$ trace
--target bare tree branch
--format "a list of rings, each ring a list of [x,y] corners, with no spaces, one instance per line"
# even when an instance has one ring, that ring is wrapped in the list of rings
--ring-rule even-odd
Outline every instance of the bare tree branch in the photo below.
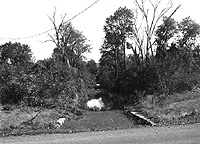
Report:
[[[163,6],[162,4],[163,0],[156,0],[154,3],[153,0],[133,0],[133,4],[134,3],[136,7],[134,11],[135,12],[134,19],[134,24],[133,29],[134,27],[133,34],[133,38],[135,42],[135,46],[137,47],[139,55],[141,55],[142,59],[151,54],[153,57],[154,53],[153,46],[155,44],[154,35],[155,30],[160,19],[167,13],[171,10],[174,5],[173,4],[172,0],[169,0],[163,8],[161,7]],[[133,49],[132,49],[134,53],[136,52],[138,52]],[[141,22],[137,22],[140,18]],[[159,9],[162,8],[161,10]],[[175,13],[176,9],[174,12]],[[139,13],[138,11],[139,9]]]

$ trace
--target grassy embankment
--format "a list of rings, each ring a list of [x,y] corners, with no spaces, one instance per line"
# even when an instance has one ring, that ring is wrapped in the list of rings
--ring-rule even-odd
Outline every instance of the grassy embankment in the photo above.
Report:
[[[15,108],[9,111],[0,111],[0,136],[13,135],[33,134],[50,133],[69,133],[85,131],[113,130],[114,129],[122,129],[138,127],[138,123],[134,120],[127,118],[123,111],[117,110],[113,110],[107,111],[97,112],[82,110],[82,115],[78,116],[68,113],[64,113],[55,109],[47,110],[42,110],[38,116],[38,109],[28,108],[21,107],[23,108]],[[129,107],[130,110],[136,109],[142,113],[147,117],[158,124],[158,126],[169,125],[183,124],[200,122],[200,93],[190,92],[178,94],[171,95],[166,99],[159,103],[154,104],[154,99],[150,96],[143,100],[140,105]],[[55,127],[55,122],[58,118],[63,116],[67,118],[66,122],[62,126],[58,128]],[[35,118],[29,123],[24,123],[33,118]]]
[[[145,114],[155,122],[157,122],[159,126],[168,125],[184,124],[195,123],[200,122],[200,93],[192,92],[187,92],[183,93],[170,95],[164,100],[156,104],[154,102],[153,97],[150,96],[143,100],[143,101],[139,107],[140,107],[140,111],[141,111]]]

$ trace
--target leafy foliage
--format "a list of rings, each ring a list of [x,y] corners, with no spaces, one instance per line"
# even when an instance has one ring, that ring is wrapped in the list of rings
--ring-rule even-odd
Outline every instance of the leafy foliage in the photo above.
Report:
[[[182,35],[180,36],[181,38],[180,37],[179,42],[181,47],[186,46],[190,46],[192,49],[192,45],[194,45],[196,41],[195,41],[197,37],[200,33],[200,25],[194,21],[189,17],[187,17],[183,19],[178,25],[179,31],[180,31]]]
[[[32,59],[30,53],[23,51],[22,50],[20,54],[21,47],[19,46],[24,46],[25,48],[29,48],[25,45],[21,45],[20,43],[15,44],[9,43],[1,46],[1,51],[4,51],[1,53],[0,84],[0,102],[3,104],[21,104],[34,107],[41,107],[50,108],[54,107],[58,108],[75,113],[77,112],[77,108],[81,106],[87,99],[87,87],[86,82],[82,73],[86,68],[81,70],[81,68],[78,70],[74,68],[70,68],[64,62],[51,58],[43,60],[40,60],[35,63],[31,61]],[[16,50],[18,53],[19,58],[13,54]],[[10,53],[6,53],[8,55],[5,55],[6,48],[8,49]],[[14,51],[10,51],[13,49]]]
[[[87,42],[87,40],[86,38],[81,32],[74,28],[70,22],[68,23],[64,22],[64,20],[66,15],[65,13],[64,17],[61,17],[61,21],[59,26],[57,26],[56,21],[56,11],[54,11],[53,14],[52,19],[50,16],[49,18],[51,21],[54,27],[55,32],[54,35],[49,35],[51,39],[48,41],[52,41],[56,46],[55,50],[54,48],[53,56],[57,61],[61,61],[67,64],[70,69],[71,65],[72,67],[77,68],[80,62],[84,56],[83,57],[83,53],[90,52],[90,46]]]
[[[156,59],[158,73],[160,78],[160,82],[162,91],[168,92],[169,93],[176,92],[180,92],[186,90],[191,90],[193,86],[197,84],[199,79],[198,75],[199,71],[199,69],[196,62],[194,58],[194,47],[198,47],[195,43],[196,39],[200,29],[199,25],[188,17],[184,19],[180,22],[181,23],[176,22],[172,19],[168,19],[168,21],[164,20],[162,25],[158,27],[157,32],[157,48]],[[163,41],[163,43],[168,43],[168,45],[171,37],[175,39],[172,41],[171,46],[161,44],[160,41]],[[167,33],[170,34],[170,38],[167,39],[164,42],[163,39],[165,37],[167,37]],[[166,31],[165,35],[160,35],[162,29],[166,30]],[[159,48],[162,47],[162,50]],[[165,26],[166,28],[162,27]],[[167,22],[168,24],[165,23]]]
[[[26,77],[29,72],[29,68],[33,63],[31,49],[26,45],[22,45],[19,43],[14,43],[8,42],[10,43],[4,43],[6,44],[0,46],[0,67],[1,65],[0,72],[0,94],[1,102],[2,104],[9,103],[18,103],[25,97],[27,93],[26,84]]]
[[[166,98],[168,94],[190,90],[197,84],[198,84],[200,79],[199,74],[199,46],[197,42],[197,39],[199,35],[200,25],[188,17],[179,22],[170,17],[163,17],[163,23],[154,30],[150,29],[152,34],[149,39],[135,39],[135,45],[133,44],[127,43],[127,48],[132,49],[133,53],[123,59],[124,55],[123,47],[122,43],[120,43],[123,38],[118,35],[117,30],[124,27],[120,25],[116,25],[120,23],[117,22],[115,14],[120,11],[125,14],[127,12],[119,8],[113,15],[106,19],[106,25],[104,26],[105,36],[105,40],[100,50],[102,54],[100,61],[99,75],[100,83],[109,91],[116,93],[115,98],[113,102],[115,106],[119,107],[119,104],[123,105],[138,101],[144,96],[148,94],[156,94],[159,99],[164,97],[159,97],[160,94],[164,94]],[[128,25],[133,25],[132,29],[128,32],[129,36],[135,36],[134,26],[137,24],[131,23]],[[141,54],[147,47],[143,47],[143,44],[152,50],[152,55],[147,51],[146,55]],[[141,46],[136,44],[142,42]],[[126,39],[133,37],[124,37]],[[132,13],[132,17],[136,13]],[[148,41],[145,45],[144,41]],[[155,48],[154,53],[152,48]],[[117,26],[121,27],[117,29]],[[155,38],[153,43],[153,37]]]
[[[33,63],[32,53],[30,47],[27,45],[23,45],[19,43],[13,43],[10,42],[6,43],[0,46],[0,62],[1,64],[6,63],[11,64],[16,66],[17,65],[29,65],[32,61]]]
[[[86,66],[88,71],[95,76],[97,75],[98,70],[96,62],[92,59],[91,60],[87,62]]]
[[[1,102],[2,104],[11,103],[11,104],[13,103],[15,104],[22,100],[26,93],[25,89],[23,89],[24,84],[23,83],[23,75],[19,70],[17,67],[11,66],[7,64],[1,64],[0,75],[0,94]]]
[[[53,107],[58,107],[66,110],[67,109],[72,110],[70,109],[75,109],[80,104],[81,98],[84,98],[84,83],[77,77],[76,76],[76,72],[72,70],[71,71],[67,69],[67,66],[62,63],[58,64],[59,63],[53,63],[49,70],[47,69],[41,70],[33,75],[31,83],[30,94],[26,99],[28,100],[28,105],[34,106]],[[41,68],[40,66],[37,66],[34,71]]]
[[[123,72],[126,68],[126,42],[126,38],[130,37],[132,33],[131,33],[133,30],[132,26],[133,26],[132,16],[133,18],[133,12],[129,9],[125,7],[123,8],[120,7],[115,13],[106,19],[106,23],[104,27],[105,36],[103,45],[102,46],[101,50],[102,56],[100,60],[100,67],[101,65],[99,76],[101,85],[108,88],[108,89],[112,88],[115,82]],[[101,78],[105,78],[106,79],[101,79]]]

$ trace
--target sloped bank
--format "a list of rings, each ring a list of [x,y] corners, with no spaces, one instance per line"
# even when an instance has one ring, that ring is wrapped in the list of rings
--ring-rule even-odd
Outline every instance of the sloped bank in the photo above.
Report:
[[[34,135],[38,134],[55,133],[72,133],[90,131],[103,131],[119,129],[126,129],[135,128],[139,126],[140,125],[142,124],[138,124],[137,121],[132,120],[127,117],[124,112],[120,110],[102,111],[91,111],[83,110],[82,113],[84,115],[77,117],[79,116],[73,116],[73,118],[69,119],[64,122],[64,124],[59,127],[55,127],[55,122],[60,116],[61,118],[61,114],[60,114],[54,110],[45,110],[39,114],[35,119],[34,117],[38,114],[36,113],[32,114],[33,122],[28,124],[27,123],[19,122],[14,125],[15,124],[8,125],[2,129],[0,131],[0,136],[7,136],[11,135],[15,136],[22,135]],[[21,118],[21,121],[27,121],[27,117],[26,116],[26,120]],[[21,115],[19,113],[19,111],[17,115]],[[20,119],[18,118],[17,122]]]
[[[29,108],[27,109],[16,109],[12,111],[0,112],[0,136],[19,135],[32,135],[50,133],[71,133],[89,131],[105,131],[109,130],[122,129],[137,128],[142,126],[152,125],[156,126],[177,125],[196,123],[200,122],[200,93],[186,93],[184,94],[176,94],[172,96],[169,96],[169,98],[158,105],[152,103],[148,100],[143,100],[141,104],[136,106],[129,106],[121,110],[94,111],[82,110],[80,111],[80,115],[76,115],[65,112],[52,109],[44,109],[40,112],[37,110]],[[55,127],[55,121],[62,117],[66,117],[66,121],[59,127]],[[136,113],[141,115],[136,116]],[[151,124],[151,122],[156,124]]]
[[[57,132],[55,131],[59,130],[59,126],[57,122],[58,119],[63,117],[66,119],[66,123],[67,122],[73,119],[77,119],[81,118],[82,114],[76,115],[72,113],[57,109],[40,109],[27,107],[25,108],[19,108],[11,110],[1,110],[0,113],[0,136],[17,135],[31,134],[50,133]]]
[[[148,96],[144,99],[138,104],[134,106],[128,106],[124,108],[126,111],[133,112],[138,112],[153,122],[158,126],[175,125],[182,125],[186,124],[199,123],[200,121],[200,93],[194,92],[184,92],[186,93],[175,94],[167,96],[167,98],[159,102],[158,103],[154,102],[155,98],[153,95]]]

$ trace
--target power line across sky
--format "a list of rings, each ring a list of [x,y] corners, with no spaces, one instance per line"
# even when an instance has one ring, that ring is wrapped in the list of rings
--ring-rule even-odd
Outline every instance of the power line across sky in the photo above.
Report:
[[[2,39],[13,40],[17,40],[28,39],[36,37],[47,33],[55,29],[56,28],[51,28],[51,29],[44,31],[40,33],[28,36],[15,38],[13,37],[1,37],[0,35],[0,41]],[[96,0],[96,1],[87,7],[83,10],[77,14],[75,15],[71,18],[64,22],[64,24],[65,24],[71,21],[80,15],[85,12],[92,7],[101,0]]]
[[[54,43],[50,42],[43,43],[49,39],[48,33],[49,34],[53,35],[53,31],[52,24],[49,20],[47,16],[56,7],[57,10],[56,13],[59,16],[55,18],[58,26],[60,19],[59,15],[64,13],[65,15],[67,12],[67,19],[66,23],[72,21],[72,25],[78,30],[82,32],[85,37],[89,40],[92,48],[91,53],[86,56],[89,59],[93,59],[96,61],[98,61],[100,57],[99,49],[102,45],[105,34],[103,30],[103,26],[105,25],[105,20],[116,11],[119,7],[123,7],[125,6],[130,9],[134,9],[133,0],[68,0],[16,0],[8,0],[0,2],[0,44],[3,44],[9,41],[14,42],[18,42],[29,45],[31,49],[36,60],[41,60],[50,57],[55,47]],[[199,16],[197,12],[199,9],[199,0],[192,0],[192,2],[187,0],[173,0],[178,4],[182,5],[178,10],[173,16],[173,18],[178,18],[179,22],[183,18],[190,16],[198,22],[200,22]],[[162,0],[165,2],[167,0]]]

